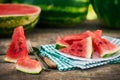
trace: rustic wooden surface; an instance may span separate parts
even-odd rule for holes
[[[63,72],[61,72],[55,69],[53,69],[49,72],[43,71],[39,74],[37,75],[25,74],[27,73],[20,72],[15,69],[15,64],[11,63],[8,63],[4,62],[4,58],[6,53],[6,51],[11,40],[11,38],[0,38],[0,80],[120,80],[120,64],[111,64],[86,70],[79,70],[81,69],[74,70]],[[34,47],[38,47],[42,44],[46,44],[55,43],[55,40],[58,35],[64,36],[65,35],[81,32],[88,30],[93,30],[93,31],[97,29],[101,29],[103,30],[103,34],[109,36],[115,37],[120,39],[120,30],[107,29],[102,27],[103,26],[98,23],[90,22],[85,22],[82,24],[76,26],[78,27],[62,28],[39,28],[37,27],[32,30],[28,32],[25,32],[26,38],[31,40],[31,42]],[[35,57],[30,55],[30,57],[34,58]],[[39,27],[43,27],[45,26],[41,26]]]

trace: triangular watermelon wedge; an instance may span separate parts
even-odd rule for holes
[[[96,52],[99,53],[99,57],[100,57],[104,58],[109,57],[113,55],[117,52],[120,51],[120,47],[117,46],[106,39],[101,37],[97,37],[97,35],[94,39],[93,37],[93,47]]]
[[[24,35],[24,30],[22,26],[17,27],[15,28],[12,36],[12,40],[7,51],[7,53],[5,57],[5,61],[10,62],[15,62],[18,60],[16,59],[24,58],[28,57],[28,52],[26,46],[26,39]]]
[[[92,49],[93,51],[92,46],[92,38],[90,37],[86,37],[88,38],[85,38],[80,41],[76,41],[71,44],[73,45],[68,46],[70,47],[59,49],[59,51],[60,51],[66,54],[67,54],[79,57],[87,58],[91,58],[92,54]]]
[[[27,73],[36,74],[40,73],[40,72],[42,69],[40,62],[36,60],[28,58],[23,58],[25,59],[22,58],[20,59],[18,59],[16,63],[16,69],[23,72]]]

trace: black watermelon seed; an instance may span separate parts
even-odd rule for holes
[[[76,44],[80,47],[82,47],[82,44]]]
[[[17,50],[15,49],[13,49],[13,51],[15,54]]]
[[[22,51],[22,48],[19,48],[19,51]]]
[[[79,53],[80,52],[84,51],[82,49],[78,49]]]
[[[99,42],[99,44],[102,44],[102,42]]]

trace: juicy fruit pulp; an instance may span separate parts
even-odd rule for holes
[[[24,30],[22,26],[18,26],[20,27],[15,28],[13,33],[12,40],[7,51],[6,58],[5,56],[5,61],[11,62],[15,62],[18,60],[16,59],[24,58],[28,57],[28,54],[26,46],[26,39],[24,35]]]
[[[63,42],[60,42],[60,40],[57,41],[60,43],[55,42],[57,43],[57,45],[61,46],[67,44],[65,43],[69,44],[69,46],[59,47],[58,51],[59,49],[60,51],[65,53],[68,54],[80,57],[88,58],[92,58],[90,57],[96,55],[96,51],[98,53],[97,56],[100,57],[109,57],[113,55],[118,51],[120,50],[120,48],[113,44],[111,42],[104,38],[102,38],[102,30],[97,30],[93,32],[92,32],[88,30],[86,31],[85,32],[71,35],[65,36],[62,38]],[[82,44],[81,46],[78,44]],[[92,39],[89,38],[91,37]],[[92,48],[91,46],[92,44]],[[89,47],[89,51],[88,49]]]
[[[28,58],[24,58],[26,59],[21,59],[17,60],[16,65],[16,69],[20,71],[28,73],[37,74],[42,70],[40,63],[38,61]]]
[[[107,40],[103,38],[97,37],[93,39],[93,46],[96,52],[98,52],[100,57],[108,57],[114,55],[115,53],[116,52],[120,50],[120,48],[113,44]]]
[[[28,14],[33,14],[37,12],[38,10],[38,9],[31,6],[22,5],[14,4],[10,5],[12,4],[0,4],[0,16],[3,15],[16,15],[14,16],[19,15],[25,14],[23,15],[30,13]]]

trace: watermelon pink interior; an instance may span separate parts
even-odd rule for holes
[[[0,4],[0,15],[7,15],[20,14],[29,14],[27,13],[31,14],[34,13],[38,11],[38,8],[37,8],[30,6],[17,4]]]

